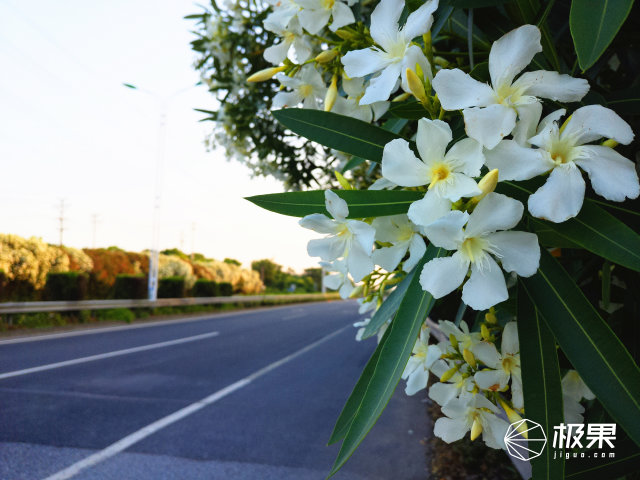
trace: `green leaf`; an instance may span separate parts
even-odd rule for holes
[[[336,190],[336,194],[347,202],[349,209],[349,218],[364,218],[399,214],[407,212],[411,203],[423,197],[425,193],[414,191],[364,190]],[[267,210],[286,215],[300,217],[315,213],[321,213],[330,216],[325,207],[325,194],[323,189],[314,191],[292,192],[260,195],[248,197],[245,199]]]
[[[551,231],[565,240],[611,261],[636,271],[640,271],[640,235],[592,201],[586,198],[582,208],[577,216],[562,223],[555,223],[530,217],[533,226]],[[526,204],[528,196],[536,191],[538,183],[522,182],[523,183],[502,182],[497,190],[521,201]]]
[[[597,480],[618,478],[628,473],[636,472],[640,471],[640,448],[626,436],[623,432],[619,432],[615,441],[615,458],[592,458],[590,450],[585,453],[585,458],[580,458],[567,462],[565,479],[569,480]]]
[[[640,369],[624,345],[598,313],[566,271],[546,250],[542,250],[539,272],[533,277],[521,279],[525,289],[542,315],[564,353],[569,360],[612,418],[619,424],[636,443],[640,444]]]
[[[633,5],[633,0],[609,0],[605,1],[599,0],[572,0],[569,23],[580,67],[584,71],[591,67],[605,51],[616,35],[630,12]]]
[[[468,35],[468,30],[467,26],[468,22],[468,16],[461,10],[455,10],[449,18],[450,29],[459,36],[466,39]],[[485,34],[478,29],[475,25],[473,31],[473,45],[479,47],[479,50],[490,50],[490,44]]]
[[[429,293],[423,290],[418,275],[414,276],[395,318],[389,328],[388,336],[380,352],[379,358],[366,390],[356,411],[329,476],[334,475],[345,463],[371,429],[383,411],[392,395],[403,372],[423,323],[434,305],[435,301]],[[442,249],[429,245],[423,258],[416,267],[416,271],[421,271],[423,266],[427,261],[440,256],[444,253]]]
[[[520,357],[522,374],[524,401],[526,412],[526,418],[534,421],[540,424],[547,435],[552,435],[555,426],[563,422],[563,401],[559,366],[555,340],[540,314],[520,283],[518,290],[518,314],[517,319],[518,337],[527,341],[520,341]],[[548,445],[541,455],[531,461],[534,479],[563,480],[564,476],[564,461],[562,457],[558,459],[553,458],[554,451]]]
[[[390,108],[389,108],[388,112],[393,115],[400,118],[411,119],[418,119],[422,118],[426,116],[427,112],[419,101],[408,101],[407,102],[397,103],[392,103]]]
[[[344,438],[347,433],[360,404],[364,396],[378,361],[380,354],[389,334],[389,330],[387,330],[366,365],[337,420],[327,445],[330,445]]]
[[[347,163],[346,163],[341,172],[342,173],[344,173],[353,169],[365,162],[366,162],[366,160],[360,157],[353,156]]]
[[[381,162],[384,146],[390,141],[401,137],[387,130],[353,118],[333,113],[310,109],[288,108],[272,112],[273,116],[283,125],[295,133],[330,148],[377,162]]]
[[[636,86],[628,89],[613,92],[606,97],[606,106],[614,110],[621,115],[636,115],[640,114],[640,87]]]
[[[408,288],[411,283],[416,271],[415,267],[397,286],[386,299],[375,313],[368,324],[365,327],[362,338],[365,339],[375,334],[383,324],[393,317],[400,305]]]

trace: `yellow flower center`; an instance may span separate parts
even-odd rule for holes
[[[553,162],[557,165],[565,164],[573,160],[572,150],[571,146],[565,142],[559,140],[552,143],[552,146],[549,153]]]
[[[519,101],[521,97],[521,89],[514,88],[512,85],[507,84],[503,84],[498,87],[495,92],[497,102],[508,107]]]
[[[429,190],[433,188],[436,184],[447,179],[451,173],[449,166],[443,163],[437,163],[431,170],[431,181],[428,188]]]
[[[334,7],[335,1],[336,0],[323,0],[323,2],[322,4],[324,9],[329,10],[330,10]]]
[[[487,240],[477,237],[466,238],[461,246],[460,251],[468,258],[470,262],[475,262],[483,259],[485,255],[485,251],[489,245]]]
[[[307,85],[304,85],[299,88],[299,92],[301,96],[306,98],[307,97],[311,95],[313,91],[313,87],[311,85],[305,84]]]
[[[516,359],[509,355],[508,355],[503,358],[502,363],[502,367],[505,372],[510,373],[513,371],[513,370],[517,365]]]

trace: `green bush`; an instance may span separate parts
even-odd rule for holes
[[[160,279],[158,287],[158,298],[181,298],[185,296],[186,289],[185,278],[183,277],[168,277],[166,278]]]
[[[39,312],[37,313],[28,313],[16,315],[15,320],[15,324],[20,327],[27,328],[33,328],[65,325],[67,323],[65,318],[62,314],[55,312]]]
[[[144,275],[137,275],[123,274],[121,275],[117,275],[115,281],[113,294],[113,298],[118,299],[142,299],[147,298],[147,277]]]
[[[136,319],[136,315],[129,309],[123,308],[118,308],[114,309],[96,310],[95,313],[95,319],[103,321],[123,321],[129,323]]]
[[[58,273],[48,273],[42,297],[46,300],[66,300],[73,301],[82,300],[86,298],[88,283],[88,275],[80,272],[62,272]]]
[[[213,281],[202,279],[198,279],[195,283],[192,289],[192,296],[197,297],[214,297],[219,295],[219,291],[217,283]]]
[[[218,284],[218,292],[219,296],[231,296],[233,292],[233,287],[231,283],[227,282],[222,282]]]

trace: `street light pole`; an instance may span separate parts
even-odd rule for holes
[[[125,87],[142,92],[153,97],[158,101],[159,105],[158,142],[158,149],[156,162],[154,192],[154,203],[152,221],[152,245],[149,260],[148,299],[153,301],[157,300],[159,265],[160,225],[160,216],[163,173],[164,167],[166,143],[166,130],[167,108],[170,100],[193,87],[189,87],[180,89],[166,96],[161,96],[154,92],[142,89],[132,84],[126,83],[122,83]]]

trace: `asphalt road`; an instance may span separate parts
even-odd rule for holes
[[[337,452],[337,446],[325,446],[333,425],[362,368],[375,347],[375,340],[355,343],[352,323],[359,319],[356,302],[331,302],[290,306],[137,326],[112,328],[26,341],[0,340],[0,479],[9,479],[202,479],[297,480],[325,478]],[[375,427],[336,478],[340,480],[423,479],[427,477],[424,438],[428,436],[426,410],[421,396],[406,397],[400,387]]]

